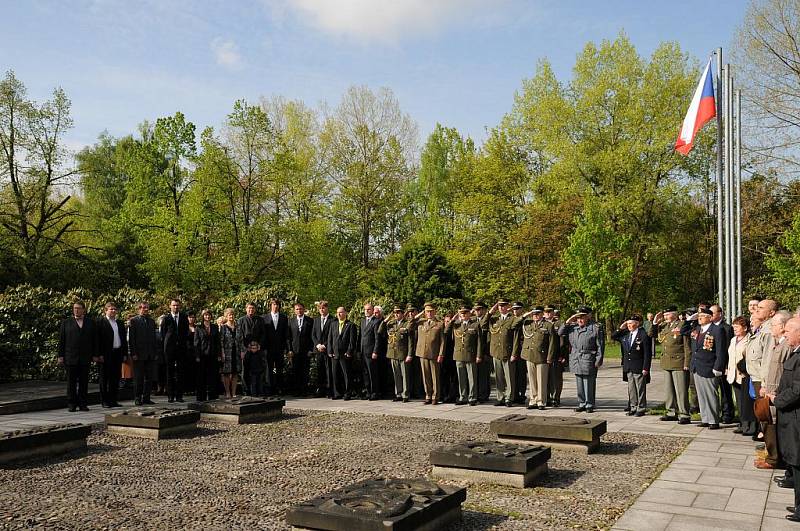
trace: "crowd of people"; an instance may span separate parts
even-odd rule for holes
[[[294,303],[292,317],[281,311],[281,301],[272,299],[267,314],[260,315],[255,303],[247,303],[243,317],[228,307],[217,320],[208,309],[201,310],[199,323],[194,312],[184,312],[179,300],[173,299],[167,312],[154,321],[147,302],[139,303],[136,315],[123,323],[113,302],[106,304],[104,317],[94,320],[86,316],[83,302],[73,304],[73,315],[61,324],[58,360],[67,370],[69,411],[86,410],[89,367],[93,361],[98,367],[103,407],[118,407],[117,392],[123,365],[132,366],[135,404],[152,404],[151,393],[165,393],[170,401],[182,402],[184,393],[193,390],[198,401],[234,397],[241,393],[253,396],[283,395],[328,397],[333,400],[384,399],[406,402],[417,397],[432,406],[445,402],[472,406],[489,401],[493,372],[496,406],[542,409],[560,406],[564,371],[572,372],[576,380],[578,412],[595,412],[597,371],[603,365],[606,342],[604,327],[592,318],[592,308],[583,306],[563,322],[555,306],[535,306],[526,312],[523,304],[501,299],[489,308],[480,302],[440,317],[434,304],[425,304],[421,311],[411,305],[395,305],[386,316],[382,307],[366,303],[359,323],[350,322],[346,308],[339,306],[333,316],[326,301],[316,302],[317,316],[309,316],[303,303]],[[800,500],[793,473],[800,465],[800,368],[800,316],[780,309],[774,300],[749,300],[748,314],[726,322],[720,306],[703,303],[680,313],[675,305],[649,316],[631,315],[610,337],[620,343],[623,378],[628,384],[627,415],[640,416],[647,414],[647,387],[658,344],[665,385],[665,413],[659,420],[689,425],[692,413],[699,413],[701,426],[714,430],[735,425],[734,431],[764,443],[764,455],[754,463],[760,469],[787,468],[778,485],[795,489],[796,508]],[[800,520],[795,510],[786,518]]]

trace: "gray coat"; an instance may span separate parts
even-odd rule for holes
[[[584,328],[576,324],[562,324],[558,330],[558,334],[567,337],[570,346],[569,361],[569,370],[576,375],[596,375],[597,371],[596,365],[602,365],[605,345],[605,334],[602,326],[591,320]]]

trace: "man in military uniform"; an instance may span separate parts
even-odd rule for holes
[[[587,306],[583,306],[563,324],[558,328],[558,334],[567,338],[570,344],[569,367],[576,377],[577,393],[579,405],[574,411],[578,412],[585,411],[591,414],[594,410],[597,372],[603,361],[605,345],[605,333],[602,326],[592,319],[592,309]]]
[[[484,318],[489,327],[489,352],[493,359],[496,379],[497,399],[495,406],[513,406],[513,400],[515,384],[514,372],[517,359],[513,352],[515,328],[514,323],[519,320],[510,312],[510,305],[507,300],[501,298],[489,311]],[[499,309],[500,314],[494,317],[493,313]]]
[[[438,404],[440,396],[439,370],[444,354],[444,322],[436,316],[436,307],[431,303],[426,303],[423,311],[414,316],[411,324],[417,332],[416,356],[420,358],[422,370],[423,382],[425,390],[425,405]]]
[[[676,421],[680,424],[690,424],[688,381],[688,371],[691,359],[691,350],[689,338],[680,333],[684,323],[678,317],[677,306],[669,306],[662,312],[657,313],[654,318],[650,334],[662,346],[661,367],[665,372],[665,402],[666,414],[659,419],[663,421]]]
[[[557,346],[553,361],[549,366],[548,383],[548,396],[547,405],[555,407],[560,406],[560,400],[563,387],[563,373],[565,369],[565,364],[568,357],[568,343],[565,337],[560,336],[556,333],[562,323],[556,314],[557,310],[553,305],[545,305],[543,315],[545,320],[552,324],[557,337]]]
[[[470,308],[462,304],[459,310],[458,316],[445,327],[445,335],[452,334],[454,345],[453,358],[456,364],[459,388],[459,397],[455,405],[466,405],[474,406],[478,403],[477,370],[477,362],[482,361],[483,349],[483,343],[481,339],[481,326],[476,318],[472,318]]]
[[[525,400],[528,381],[527,365],[521,357],[523,338],[521,328],[517,328],[514,339],[513,354],[518,360],[515,364],[515,383],[513,401],[517,404],[525,404]],[[524,305],[520,302],[514,302],[511,307],[512,312],[515,318],[521,318],[524,312]]]
[[[612,334],[613,339],[620,342],[621,347],[623,374],[623,379],[628,385],[628,403],[630,408],[627,415],[641,417],[646,414],[646,387],[650,380],[649,376],[652,358],[652,339],[641,325],[642,317],[638,314],[634,314],[621,324],[619,329]]]
[[[380,326],[386,331],[388,345],[386,358],[390,360],[394,384],[395,396],[392,401],[398,401],[409,402],[410,380],[409,375],[410,363],[406,360],[413,352],[411,348],[411,338],[408,320],[406,319],[403,307],[395,304],[392,315],[388,316]]]
[[[481,361],[476,362],[478,377],[478,402],[484,402],[488,400],[490,394],[491,384],[490,379],[492,368],[492,359],[489,355],[488,324],[485,319],[487,307],[484,303],[479,301],[474,304],[473,311],[477,319],[481,326],[481,335],[480,340],[482,344],[482,349],[483,355]]]
[[[516,363],[526,366],[530,392],[527,408],[544,410],[547,402],[549,370],[558,350],[558,336],[551,323],[543,318],[544,306],[536,306],[530,311],[520,316],[520,318],[515,324],[522,338],[521,351],[521,360]]]

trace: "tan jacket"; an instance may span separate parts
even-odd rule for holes
[[[772,336],[770,332],[771,319],[763,323],[759,329],[758,333],[753,334],[746,353],[746,357],[747,371],[753,381],[760,382],[766,377],[766,367],[764,364],[764,358],[768,351],[768,343]]]
[[[761,387],[768,393],[776,393],[783,373],[783,365],[791,352],[791,348],[783,336],[777,343],[771,334],[768,343],[768,350],[762,365],[764,368],[765,376],[761,383]]]
[[[444,322],[437,317],[430,320],[422,317],[417,320],[415,327],[417,332],[416,353],[417,357],[434,360],[439,356],[444,354],[445,341],[444,340]]]
[[[733,384],[734,383],[741,384],[744,376],[737,368],[739,361],[745,358],[745,353],[752,336],[748,334],[738,342],[735,336],[731,338],[730,344],[728,348],[728,364],[726,372],[726,378],[729,384]]]

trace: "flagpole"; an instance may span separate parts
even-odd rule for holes
[[[731,65],[727,62],[726,67],[727,79],[725,100],[726,104],[726,125],[725,175],[726,179],[725,186],[726,254],[727,291],[726,304],[726,314],[730,320],[733,311],[734,287],[733,260],[733,222],[732,218],[733,212],[732,203],[733,189],[732,185],[733,179],[733,91],[734,79]]]
[[[736,118],[735,166],[736,177],[735,181],[736,221],[736,267],[737,289],[736,297],[737,305],[737,314],[742,313],[742,253],[741,230],[742,226],[741,215],[741,124],[741,91],[737,89],[735,102]]]
[[[717,138],[716,199],[717,235],[717,287],[718,303],[721,307],[723,303],[723,289],[724,283],[723,260],[723,242],[722,199],[723,147],[722,88],[722,47],[716,49],[717,93],[716,98]]]

